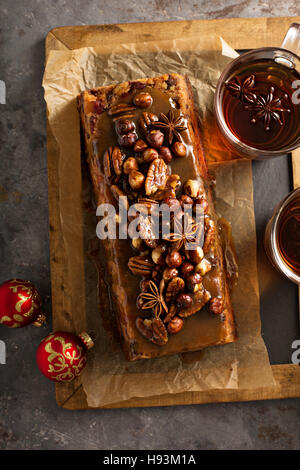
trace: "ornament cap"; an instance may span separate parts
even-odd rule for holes
[[[94,347],[94,343],[92,339],[87,332],[83,332],[78,335],[81,340],[85,346],[88,350]]]
[[[41,327],[46,321],[46,315],[44,313],[40,313],[36,319],[33,323],[33,325],[37,327]]]

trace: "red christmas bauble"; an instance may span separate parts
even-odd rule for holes
[[[31,282],[18,279],[13,279],[5,282],[0,285],[0,323],[6,326],[13,328],[24,327],[32,323],[36,326],[41,326],[45,320],[45,315],[41,312],[42,300],[36,288]]]
[[[61,331],[57,331],[50,334],[42,340],[37,350],[36,358],[39,369],[48,379],[58,382],[70,382],[80,375],[86,364],[87,359],[86,354],[87,350],[93,347],[94,343],[88,334],[84,332],[77,336],[76,334]]]

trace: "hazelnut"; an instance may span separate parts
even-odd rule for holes
[[[128,147],[132,147],[135,143],[137,139],[137,134],[134,132],[130,132],[126,134],[124,134],[119,136],[118,141],[120,146]]]
[[[142,309],[144,302],[144,300],[139,296],[138,296],[136,301],[136,305],[138,309]]]
[[[183,309],[190,308],[193,304],[193,300],[191,296],[188,294],[182,293],[180,294],[179,294],[176,300],[176,305],[177,303],[178,308],[185,308]]]
[[[146,136],[147,141],[151,147],[158,148],[162,146],[164,139],[164,135],[161,131],[157,130],[152,130],[147,134],[147,138]]]
[[[152,259],[155,264],[159,264],[160,265],[164,264],[164,258],[163,254],[166,250],[166,246],[164,245],[160,245],[158,246],[152,250]]]
[[[152,96],[147,92],[141,92],[137,94],[136,94],[133,100],[134,105],[135,105],[141,108],[145,108],[150,107],[153,101]]]
[[[193,201],[194,202],[192,198],[187,195],[185,195],[183,194],[180,198],[180,202],[183,207],[184,204],[188,205],[189,204],[193,205]]]
[[[208,272],[211,270],[212,266],[210,262],[207,259],[203,258],[202,261],[195,266],[195,272],[201,274],[201,276],[203,276]]]
[[[166,164],[169,164],[171,161],[173,157],[172,158],[172,154],[169,148],[165,146],[164,146],[159,149],[159,156],[164,160]]]
[[[189,275],[186,280],[188,289],[193,292],[195,292],[195,287],[201,283],[202,279],[202,278],[199,273],[196,273],[196,272]],[[197,287],[196,290],[198,290]]]
[[[155,281],[160,281],[161,277],[161,265],[156,265],[156,266],[152,272],[152,279]]]
[[[166,262],[170,268],[175,268],[179,267],[182,263],[183,260],[181,255],[180,253],[176,251],[172,251],[171,253],[166,256]]]
[[[129,174],[130,172],[134,170],[138,170],[138,165],[137,161],[134,157],[130,157],[124,162],[123,166],[123,170],[125,174]]]
[[[170,188],[174,189],[176,192],[180,187],[181,185],[180,176],[176,174],[173,174],[169,176],[167,182],[167,187]]]
[[[135,126],[134,122],[128,119],[120,119],[115,122],[115,128],[118,135],[121,135],[126,134],[135,130]]]
[[[209,311],[217,315],[221,314],[223,311],[223,301],[221,298],[215,297],[210,300]]]
[[[173,152],[176,157],[180,157],[181,158],[186,156],[186,145],[181,142],[178,141],[173,144],[172,149]]]
[[[165,268],[163,272],[163,279],[168,282],[169,281],[174,278],[178,276],[178,270],[175,268]]]
[[[142,250],[143,246],[143,240],[140,238],[133,238],[132,241],[132,247],[140,251]]]
[[[135,190],[139,190],[143,187],[145,178],[144,175],[140,172],[136,170],[132,170],[129,175],[129,183],[132,189]]]
[[[134,147],[134,151],[137,152],[142,152],[147,148],[147,144],[141,139],[138,139],[135,144]]]
[[[145,162],[149,163],[158,158],[158,153],[155,149],[151,148],[147,148],[143,153],[143,158]]]
[[[145,279],[140,282],[140,290],[143,292],[147,292],[150,286],[150,282],[152,282],[148,279]]]
[[[199,246],[198,245],[195,249],[191,250],[189,250],[189,257],[192,262],[196,264],[200,263],[204,257],[204,253],[202,248]]]
[[[181,209],[180,203],[176,198],[170,197],[166,197],[162,202],[168,206],[170,208],[175,210]]]
[[[193,209],[196,210],[196,206],[200,205],[202,208],[204,214],[206,214],[208,211],[208,204],[207,200],[203,197],[199,197],[194,201],[195,205]]]
[[[186,277],[194,271],[194,265],[186,261],[181,265],[181,270],[183,277]]]
[[[182,329],[183,325],[183,320],[180,318],[176,316],[170,320],[170,321],[167,328],[169,333],[172,334],[176,334]]]
[[[189,179],[185,184],[184,186],[184,190],[187,195],[194,199],[195,198],[197,198],[200,194],[200,190],[201,186],[199,182],[197,180],[193,180]]]

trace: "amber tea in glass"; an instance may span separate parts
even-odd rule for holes
[[[300,106],[293,103],[292,96],[295,91],[292,85],[296,80],[300,80],[300,74],[272,60],[262,59],[262,60],[248,63],[243,65],[226,81],[222,104],[224,117],[229,130],[242,142],[251,147],[264,150],[276,150],[290,146],[299,138],[300,126]]]
[[[264,241],[267,254],[274,265],[290,279],[300,285],[300,187],[288,195],[275,209],[273,215],[266,228]]]
[[[285,154],[300,146],[300,92],[296,90],[300,88],[300,25],[292,24],[284,40],[282,48],[274,48],[270,47],[257,49],[244,53],[231,62],[223,72],[218,82],[215,94],[214,108],[217,122],[226,143],[231,149],[248,158],[268,158]]]

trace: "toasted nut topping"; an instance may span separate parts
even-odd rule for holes
[[[133,121],[128,119],[118,119],[115,123],[115,128],[118,135],[121,135],[126,134],[135,130],[135,125]]]
[[[165,298],[165,299],[167,303],[177,298],[178,294],[184,289],[185,285],[185,283],[183,279],[179,277],[174,277],[169,283],[167,287]]]
[[[168,323],[168,327],[167,328],[169,333],[172,334],[176,334],[180,332],[183,326],[183,320],[180,318],[176,316]]]
[[[146,277],[151,276],[152,272],[154,268],[154,263],[145,257],[141,256],[134,256],[129,259],[128,266],[130,270],[131,270],[133,274],[144,276]]]
[[[143,240],[140,238],[133,238],[132,240],[132,244],[133,248],[137,249],[137,250],[141,251],[141,250],[143,247]]]
[[[159,156],[164,160],[166,164],[169,164],[172,160],[173,157],[171,152],[169,148],[164,146],[159,149]]]
[[[171,253],[167,255],[166,260],[166,262],[170,268],[175,268],[179,267],[182,263],[183,260],[181,255],[180,253],[176,251],[172,251]]]
[[[148,143],[151,147],[158,148],[162,146],[164,139],[164,135],[161,131],[157,130],[152,130],[146,137]]]
[[[192,262],[196,264],[200,263],[204,257],[204,253],[202,248],[198,246],[197,245],[196,249],[190,250],[188,251],[189,257]]]
[[[193,300],[191,296],[188,294],[182,293],[180,294],[179,294],[176,300],[177,307],[180,309],[184,309],[189,308],[193,305]]]
[[[103,158],[103,162],[104,172],[106,177],[110,182],[115,180],[121,175],[122,171],[123,159],[123,155],[119,147],[115,146],[116,147],[109,147],[105,152]]]
[[[154,160],[158,158],[158,153],[155,149],[151,148],[147,148],[143,153],[143,160],[148,163],[153,161]]]
[[[138,170],[138,164],[137,160],[133,157],[129,157],[124,163],[123,166],[123,170],[125,174],[129,174],[132,170]]]
[[[195,272],[200,273],[202,277],[203,276],[208,272],[210,271],[212,267],[210,262],[207,259],[203,258],[202,261],[195,266]]]
[[[152,96],[147,92],[141,92],[137,94],[136,94],[133,100],[133,103],[137,106],[141,108],[145,108],[150,107],[153,101]]]
[[[165,188],[167,179],[167,167],[165,163],[162,159],[155,159],[150,165],[148,171],[146,179],[145,186],[146,195],[154,194],[157,190]]]
[[[139,190],[143,187],[145,178],[143,174],[143,173],[140,172],[136,170],[132,170],[129,174],[129,183],[130,185],[133,190]]]
[[[124,134],[119,136],[118,141],[119,145],[126,147],[126,148],[134,146],[135,143],[137,139],[137,134],[134,132],[130,132],[126,134]]]
[[[181,158],[186,156],[186,146],[181,142],[178,141],[173,144],[172,149],[173,152],[176,157],[180,157]]]
[[[163,279],[168,282],[169,281],[178,276],[178,270],[176,268],[172,268],[168,267],[170,268],[165,268],[163,272]]]
[[[193,180],[189,179],[185,184],[184,187],[185,193],[192,198],[197,198],[200,194],[201,185],[200,184],[198,180]]]
[[[183,309],[177,314],[182,318],[186,318],[200,311],[204,306],[210,299],[211,298],[211,294],[207,291],[200,291],[196,293],[198,294],[194,294],[194,301],[193,305],[189,308]]]
[[[213,242],[214,242],[216,230],[214,222],[211,220],[210,219],[208,228],[205,234],[205,238],[203,248],[204,253],[207,253],[209,250]]]
[[[113,116],[114,116],[121,113],[126,113],[130,112],[135,111],[135,107],[127,103],[120,103],[113,105],[108,111],[108,115]]]
[[[216,297],[211,299],[209,307],[210,312],[214,314],[219,315],[223,312],[224,306],[223,299]]]
[[[164,259],[163,254],[165,252],[166,248],[164,245],[160,245],[153,249],[152,254],[152,259],[155,264],[162,264],[164,263]]]
[[[138,153],[141,152],[142,152],[148,147],[146,143],[141,139],[138,139],[135,144],[134,147],[134,151]]]

